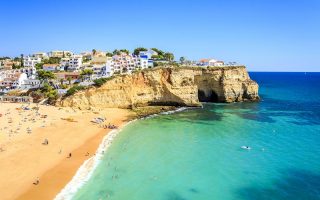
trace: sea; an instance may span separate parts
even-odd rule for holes
[[[259,84],[260,102],[226,103],[204,103],[203,108],[192,108],[183,110],[179,112],[161,114],[131,123],[121,130],[99,162],[89,179],[83,183],[71,199],[78,200],[110,199],[119,200],[284,200],[320,200],[320,73],[289,73],[251,72],[249,76]]]

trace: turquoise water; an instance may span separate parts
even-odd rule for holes
[[[259,83],[262,101],[258,103],[205,104],[203,109],[191,109],[168,115],[160,115],[156,117],[134,122],[127,126],[115,139],[108,151],[88,182],[79,190],[73,199],[95,199],[140,200],[149,199],[180,200],[201,199],[206,200],[221,199],[225,200],[288,199],[306,200],[320,199],[320,73],[251,73],[250,76]],[[251,150],[240,149],[244,145],[250,146]]]

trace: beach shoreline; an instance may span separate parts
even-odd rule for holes
[[[147,119],[151,117],[155,117],[159,114],[171,114],[175,112],[179,112],[184,111],[187,107],[162,107],[158,108],[149,110],[144,110],[144,114],[139,115],[139,111],[136,110],[137,118],[131,119],[133,120],[128,121],[118,129],[112,131],[107,134],[102,140],[94,156],[84,161],[70,181],[65,186],[60,192],[56,195],[55,200],[67,200],[72,198],[83,185],[87,180],[89,180],[93,172],[100,162],[101,159],[108,149],[112,143],[113,139],[121,132],[124,127],[137,120],[142,120]]]
[[[26,199],[55,199],[56,195],[60,193],[61,191],[69,182],[75,176],[77,171],[83,163],[92,158],[84,157],[79,157],[71,161],[73,162],[69,162],[68,158],[66,158],[55,166],[50,169],[40,176],[41,183],[37,187],[31,186],[28,189],[28,190],[21,194],[17,199],[25,200]],[[87,150],[95,151],[95,147],[99,145],[103,137],[109,134],[104,132],[97,133],[93,138],[86,141],[85,144],[79,147],[73,151],[73,154],[84,155]],[[63,176],[60,175],[63,174]]]
[[[122,109],[84,110],[76,110],[72,108],[60,108],[58,107],[29,104],[1,103],[0,112],[2,115],[0,119],[0,145],[1,149],[0,156],[0,185],[1,199],[53,199],[72,178],[83,162],[94,155],[103,138],[112,130],[110,129],[105,129],[97,123],[91,123],[92,119],[102,116],[106,118],[106,124],[110,123],[119,127],[132,118],[133,113],[129,110]],[[39,184],[33,184],[38,180]],[[70,152],[72,157],[68,158]],[[43,143],[47,140],[48,144]]]
[[[0,147],[5,151],[0,152],[0,162],[3,163],[0,167],[0,191],[4,200],[9,199],[53,199],[63,191],[85,163],[91,163],[87,160],[94,160],[101,145],[112,131],[117,132],[121,130],[115,129],[104,129],[99,125],[90,121],[100,116],[106,117],[106,122],[115,125],[120,129],[134,120],[148,117],[154,114],[169,112],[178,108],[167,106],[159,106],[140,108],[136,108],[132,110],[111,108],[102,109],[94,108],[91,110],[79,110],[68,107],[60,107],[31,104],[5,103],[1,103],[0,111],[3,115],[0,119],[1,124],[0,129]],[[43,139],[48,140],[48,145],[43,145]],[[20,133],[27,127],[28,133]],[[34,184],[36,180],[40,180],[38,184]],[[16,134],[15,128],[20,129]],[[70,152],[72,157],[68,158]],[[39,117],[46,116],[45,119]]]
[[[123,128],[137,120],[142,120],[157,116],[159,114],[170,114],[183,111],[187,109],[186,107],[173,107],[167,106],[165,107],[158,107],[145,110],[144,109],[144,113],[139,115],[139,110],[136,110],[137,117],[129,121],[117,129],[110,132],[103,138],[101,143],[98,148],[95,155],[84,162],[73,177],[71,181],[56,195],[55,200],[66,200],[70,199],[74,196],[87,180],[89,180],[93,172],[100,162],[104,154],[107,153],[108,148],[110,147],[112,143],[114,138],[121,132]]]
[[[62,189],[55,197],[54,199],[57,200],[64,200],[71,199],[87,180],[89,180],[96,167],[97,167],[100,162],[100,161],[104,154],[105,154],[112,143],[114,138],[121,132],[122,128],[135,121],[135,119],[130,121],[129,121],[123,125],[123,126],[118,129],[108,132],[102,139],[95,154],[91,157],[83,162],[83,163],[77,170],[75,174],[72,178]]]

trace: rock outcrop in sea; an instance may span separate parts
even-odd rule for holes
[[[255,81],[251,80],[245,67],[243,66],[238,66],[234,67],[214,67],[204,68],[200,67],[162,68],[156,68],[139,71],[129,75],[119,75],[112,78],[100,87],[92,87],[65,98],[57,103],[60,106],[67,106],[76,107],[82,109],[87,109],[91,107],[110,108],[110,107],[125,108],[129,108],[141,106],[155,105],[192,106],[201,106],[201,102],[230,102],[253,101],[259,100],[258,89],[258,85]]]

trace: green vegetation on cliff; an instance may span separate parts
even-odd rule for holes
[[[87,89],[87,87],[78,85],[76,85],[67,90],[67,94],[66,92],[65,96],[70,96],[74,94],[79,91]]]

